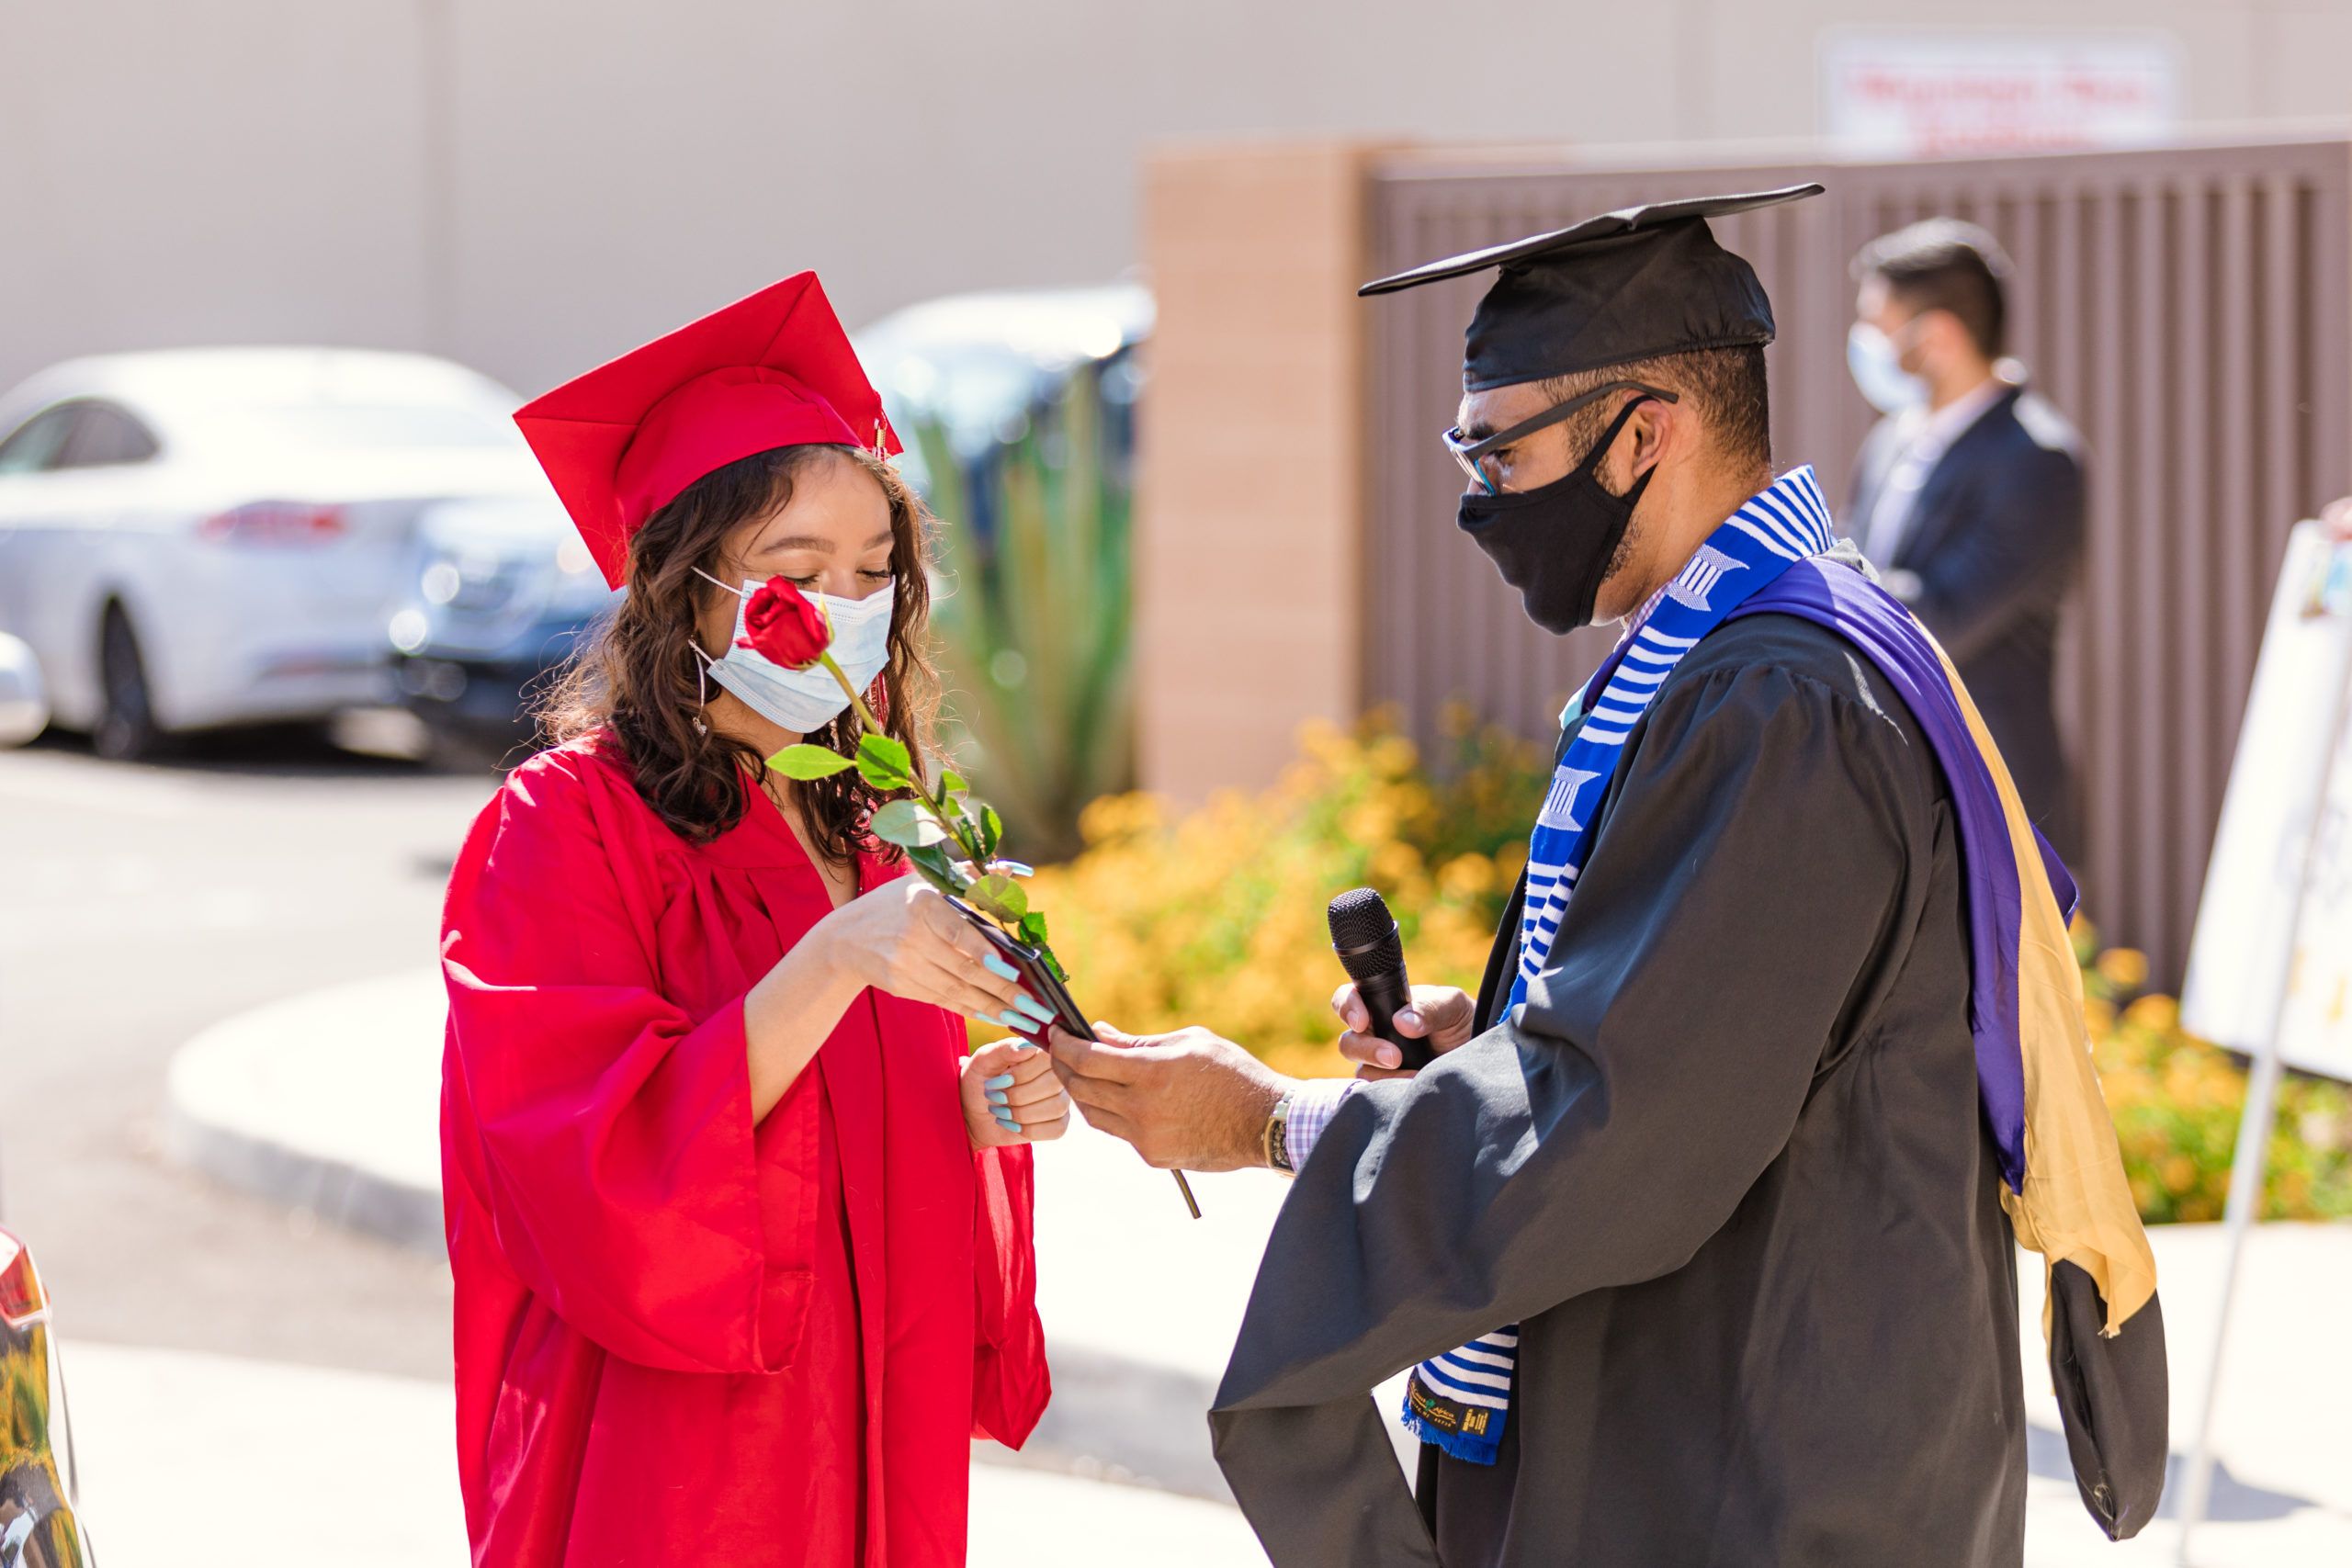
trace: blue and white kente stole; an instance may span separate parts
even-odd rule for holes
[[[1566,709],[1563,724],[1582,720],[1556,767],[1531,840],[1518,965],[1508,1005],[1514,1011],[1525,1001],[1530,984],[1546,969],[1566,905],[1595,836],[1594,823],[1626,739],[1681,658],[1747,598],[1797,562],[1828,551],[1834,544],[1832,523],[1811,467],[1796,468],[1745,503],[1702,544]],[[1457,1458],[1487,1465],[1495,1462],[1509,1410],[1519,1343],[1519,1325],[1510,1325],[1417,1366],[1409,1379],[1402,1417],[1408,1428]]]

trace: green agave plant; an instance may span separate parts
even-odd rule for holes
[[[1001,810],[1014,839],[1038,859],[1059,859],[1078,849],[1077,817],[1089,801],[1129,787],[1133,778],[1131,490],[1102,411],[1101,362],[1074,367],[1057,391],[978,465],[960,462],[939,423],[919,418],[901,430],[919,446],[928,474],[928,502],[944,523],[937,542],[942,581],[933,607],[946,688],[945,716],[959,764]],[[983,513],[994,523],[985,533],[970,523]]]

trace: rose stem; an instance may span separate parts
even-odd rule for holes
[[[977,848],[947,816],[944,807],[944,784],[937,798],[932,795],[918,774],[910,776],[910,786],[937,821],[984,876],[988,869],[981,863]],[[879,737],[887,733],[875,718],[861,694],[848,680],[844,672],[829,650],[819,653],[820,660],[850,699],[865,730]]]

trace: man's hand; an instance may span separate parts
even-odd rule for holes
[[[1394,1021],[1400,1034],[1427,1040],[1436,1054],[1444,1054],[1466,1043],[1473,1036],[1476,1009],[1473,998],[1462,989],[1447,987],[1412,986],[1409,1004],[1396,1012]],[[1342,1055],[1359,1064],[1357,1077],[1369,1080],[1413,1077],[1412,1072],[1401,1069],[1402,1055],[1396,1044],[1367,1032],[1371,1026],[1370,1015],[1359,998],[1357,986],[1351,982],[1341,986],[1332,998],[1332,1008],[1349,1028],[1336,1042]]]
[[[1265,1123],[1291,1082],[1267,1068],[1239,1046],[1196,1027],[1161,1035],[1133,1036],[1097,1021],[1094,1042],[1055,1027],[1049,1037],[1056,1070],[1089,1123],[1128,1142],[1154,1168],[1211,1172],[1263,1166]]]

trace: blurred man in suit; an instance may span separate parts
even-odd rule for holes
[[[1882,237],[1864,248],[1852,264],[1859,288],[1849,362],[1862,394],[1883,413],[1860,451],[1845,522],[1886,583],[1938,637],[1956,665],[2008,763],[2029,814],[2071,866],[2081,851],[2073,789],[2053,708],[2053,661],[2062,610],[2083,550],[2086,512],[2079,436],[2053,407],[2028,389],[2005,353],[2007,256],[1983,229],[1951,220],[1929,220]]]

